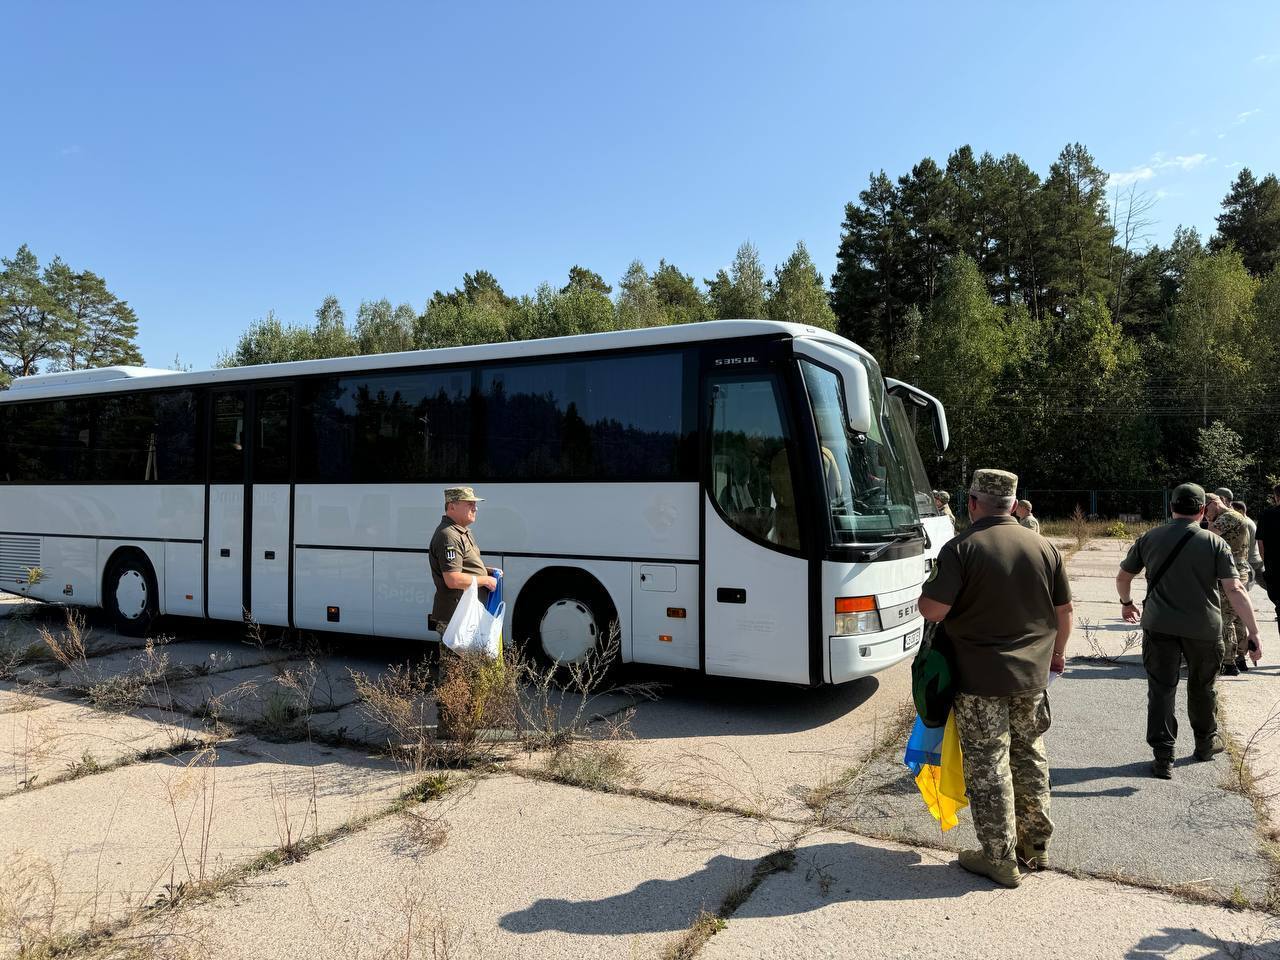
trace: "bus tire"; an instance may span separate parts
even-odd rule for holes
[[[526,653],[544,670],[556,670],[562,677],[567,677],[573,668],[587,663],[593,655],[598,658],[604,654],[617,621],[617,612],[607,592],[594,577],[582,572],[568,573],[550,576],[535,585],[532,596],[521,598],[516,635]],[[611,671],[620,658],[616,649],[608,662],[600,662],[596,674],[600,676]]]
[[[116,554],[107,565],[103,583],[103,607],[113,620],[118,631],[126,636],[141,637],[146,635],[158,614],[158,592],[155,575],[149,560],[141,552],[126,550]]]

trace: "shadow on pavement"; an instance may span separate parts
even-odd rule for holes
[[[628,668],[625,679],[630,682],[655,682],[662,685],[658,700],[640,704],[631,727],[638,738],[652,739],[721,736],[727,737],[793,733],[814,729],[832,723],[866,703],[881,686],[877,677],[865,677],[842,685],[817,688],[795,687],[758,681],[710,677],[642,668]]]
[[[1248,944],[1237,941],[1225,941],[1194,928],[1165,927],[1158,933],[1143,938],[1124,955],[1129,960],[1149,960],[1153,958],[1168,958],[1182,955],[1188,947],[1203,947],[1213,951],[1205,956],[1237,958],[1249,958],[1280,957],[1280,939],[1269,939],[1264,942]]]
[[[809,871],[819,882],[807,885],[800,896],[769,898],[753,896],[734,914],[739,917],[789,916],[816,910],[841,901],[912,901],[960,897],[987,884],[950,865],[924,859],[915,851],[883,849],[851,841],[844,843],[827,843],[803,849],[794,869]],[[699,872],[672,880],[647,880],[625,893],[597,900],[571,901],[558,898],[542,898],[526,909],[507,914],[498,922],[502,929],[522,935],[546,931],[596,935],[628,935],[685,930],[692,920],[691,906],[714,911],[720,898],[749,879],[758,861],[720,855],[712,858]]]

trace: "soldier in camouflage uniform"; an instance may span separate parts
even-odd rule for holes
[[[1236,578],[1247,588],[1249,565],[1248,557],[1249,543],[1249,530],[1243,516],[1230,508],[1229,503],[1216,494],[1206,494],[1205,518],[1210,522],[1209,529],[1227,542],[1236,568]],[[1231,606],[1224,592],[1219,586],[1219,600],[1222,613],[1222,627],[1223,657],[1220,672],[1225,675],[1238,675],[1237,657],[1243,659],[1248,647],[1246,629],[1239,616]]]
[[[1032,514],[1032,505],[1029,500],[1023,499],[1017,501],[1013,514],[1021,525],[1038,533],[1040,532],[1040,521]]]
[[[920,613],[931,621],[944,621],[954,648],[957,694],[954,711],[963,757],[966,788],[981,849],[960,851],[959,865],[1009,888],[1021,883],[1019,864],[1034,870],[1048,867],[1048,844],[1051,834],[1049,772],[1043,737],[1050,725],[1050,709],[1046,690],[1051,670],[1061,673],[1072,621],[1071,595],[1061,554],[1049,541],[1020,525],[1011,514],[1018,477],[1003,470],[981,469],[974,474],[967,502],[973,525],[943,546],[920,600]]]

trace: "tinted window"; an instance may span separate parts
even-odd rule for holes
[[[243,391],[212,393],[212,422],[211,483],[244,483],[244,419],[245,395]]]
[[[92,471],[91,453],[92,419],[90,405],[84,400],[58,400],[38,403],[22,403],[7,408],[6,423],[5,474],[9,480],[52,483],[90,479]]]
[[[291,441],[290,430],[292,393],[288,387],[258,389],[255,399],[254,481],[260,483],[285,483],[289,482]]]
[[[414,481],[463,478],[468,471],[471,427],[471,372],[466,370],[408,372],[333,378],[308,382],[300,386],[299,475],[300,480],[344,482]]]
[[[711,494],[732,526],[758,539],[792,549],[800,549],[794,482],[783,421],[772,377],[712,383],[711,392]]]
[[[202,479],[198,437],[198,404],[192,391],[138,394],[110,394],[92,398],[26,403],[0,408],[4,466],[3,479],[36,482],[88,481],[102,483],[197,482]]]
[[[688,459],[682,455],[687,443],[684,426],[683,356],[672,353],[486,367],[481,371],[481,431],[483,443],[474,476],[494,480],[599,479],[654,480],[679,478]]]

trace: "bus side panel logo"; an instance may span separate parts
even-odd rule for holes
[[[718,367],[725,366],[733,366],[757,363],[758,359],[754,356],[718,358],[714,361],[714,365]]]

